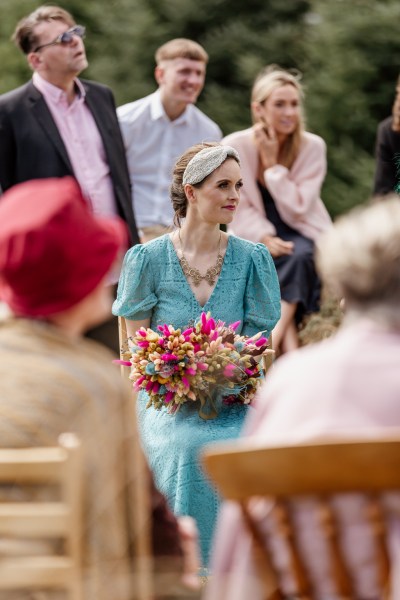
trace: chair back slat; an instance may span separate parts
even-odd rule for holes
[[[265,550],[264,541],[262,535],[245,502],[241,502],[241,509],[244,522],[248,530],[253,542],[252,547],[253,554],[256,567],[262,578],[264,589],[268,591],[268,598],[275,600],[284,600],[279,588],[279,582],[276,571],[269,555]]]
[[[287,502],[283,499],[278,499],[274,510],[279,532],[286,544],[289,557],[291,574],[296,584],[298,591],[301,596],[308,597],[311,593],[311,588],[308,576],[299,551],[295,534],[295,530],[292,522],[290,509]]]
[[[367,512],[373,534],[377,556],[376,560],[378,567],[378,575],[381,589],[385,591],[388,598],[390,597],[390,591],[387,586],[390,578],[390,562],[387,539],[385,512],[379,499],[376,495],[371,495]]]
[[[337,592],[342,597],[352,597],[352,582],[347,569],[345,560],[342,554],[339,542],[339,531],[332,508],[327,498],[319,498],[318,503],[318,512],[319,520],[325,539],[326,539],[329,553],[330,563],[332,567],[332,575]]]

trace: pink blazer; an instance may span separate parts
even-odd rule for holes
[[[331,219],[320,197],[321,188],[326,174],[326,145],[322,138],[305,131],[299,154],[290,170],[279,164],[264,171],[265,182],[283,220],[290,226],[305,236],[314,240],[331,226]],[[221,143],[234,147],[240,155],[242,173],[244,185],[241,192],[241,200],[233,221],[229,228],[232,233],[254,242],[260,242],[265,235],[275,235],[275,228],[266,215],[262,198],[257,185],[257,176],[259,160],[257,149],[253,140],[253,129],[249,128],[226,136]]]

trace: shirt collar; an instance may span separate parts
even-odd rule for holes
[[[32,78],[33,83],[38,90],[46,97],[53,101],[54,103],[58,103],[63,101],[66,99],[66,95],[65,91],[58,87],[52,84],[43,78],[39,73],[35,71]],[[84,101],[86,93],[84,86],[78,78],[74,78],[74,83],[78,91],[78,101]]]
[[[161,99],[161,95],[160,90],[158,90],[152,94],[150,108],[151,114],[151,118],[154,122],[159,119],[163,119],[170,122],[170,120],[164,109]],[[183,113],[178,118],[173,121],[175,125],[176,124],[186,123],[188,121],[188,117],[192,108],[192,105],[188,105]]]

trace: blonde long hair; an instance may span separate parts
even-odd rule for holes
[[[252,88],[251,99],[252,103],[256,102],[260,104],[264,104],[274,90],[286,85],[291,85],[299,92],[300,110],[300,117],[296,128],[294,132],[288,136],[279,152],[279,163],[290,169],[298,155],[300,149],[304,127],[304,117],[302,104],[303,94],[303,90],[300,81],[300,73],[293,73],[283,69],[275,65],[270,65],[262,70],[256,78]],[[260,119],[252,108],[252,115],[253,123],[258,123]]]

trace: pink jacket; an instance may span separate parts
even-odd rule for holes
[[[331,219],[320,197],[321,188],[326,174],[326,147],[323,138],[305,131],[299,155],[290,170],[282,165],[275,165],[264,172],[265,183],[275,202],[282,219],[290,226],[305,236],[314,240],[331,226]],[[253,129],[249,128],[226,136],[221,143],[234,147],[240,155],[242,173],[244,185],[241,192],[241,200],[233,221],[229,228],[232,233],[254,242],[260,242],[265,235],[275,235],[275,228],[266,216],[263,201],[257,185],[257,176],[259,160],[257,149],[253,140]]]
[[[244,434],[263,441],[267,446],[303,443],[317,439],[342,438],[377,438],[398,434],[400,426],[400,378],[399,374],[400,332],[392,332],[368,320],[361,320],[342,327],[334,337],[279,358],[259,393],[255,408],[249,415]],[[255,573],[249,538],[243,527],[239,509],[235,503],[224,502],[216,534],[211,570],[213,574],[204,600],[241,600],[245,598],[260,600],[264,598],[259,579]],[[369,528],[364,525],[363,496],[355,495],[335,497],[337,516],[346,526],[347,535],[343,537],[344,550],[352,564],[352,577],[360,598],[378,598],[374,552],[369,535]],[[337,599],[330,574],[330,563],[327,550],[309,500],[298,506],[296,519],[302,540],[301,554],[307,564],[317,597],[321,600]],[[386,508],[390,516],[390,547],[394,565],[392,571],[392,598],[400,599],[400,498],[398,494],[386,494]],[[286,551],[275,537],[275,560],[280,566],[283,582],[289,595],[291,589],[291,581],[286,568]]]

